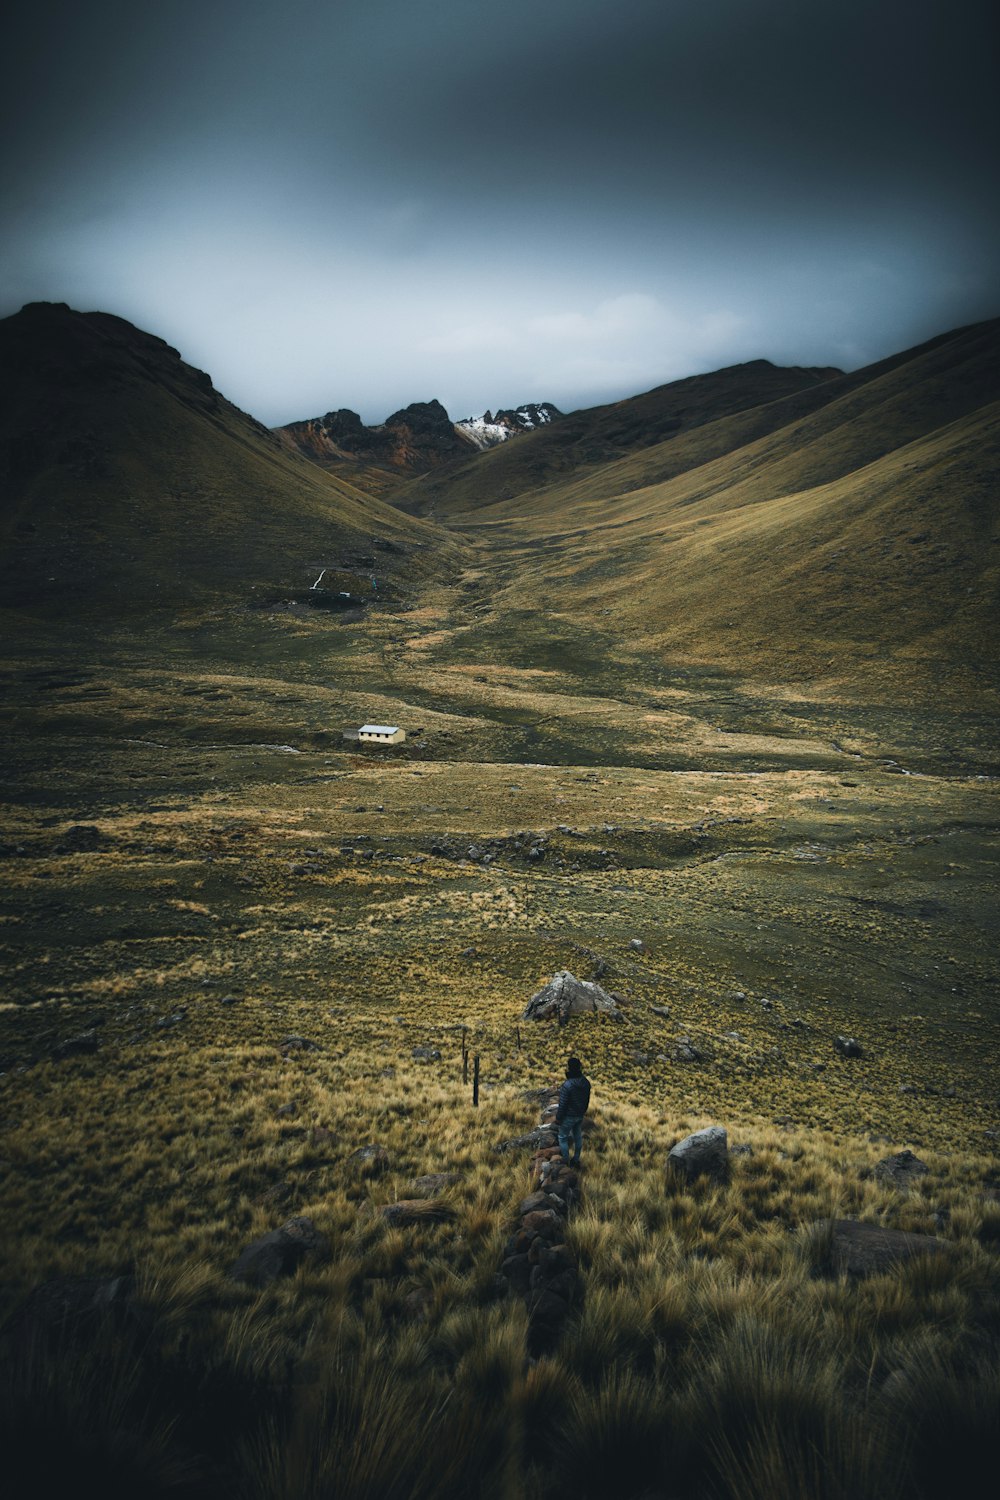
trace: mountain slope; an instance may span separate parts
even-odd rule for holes
[[[470,501],[464,474],[454,470],[455,492],[448,494],[444,472],[434,476],[436,510],[507,554],[509,583],[492,596],[499,634],[510,636],[511,617],[532,601],[583,631],[599,623],[664,661],[704,664],[773,681],[825,678],[834,683],[880,680],[896,693],[970,693],[997,686],[998,510],[999,322],[957,331],[872,368],[697,427],[599,468],[585,466],[502,499]],[[524,440],[514,458],[523,467],[526,450],[549,433]],[[427,482],[408,491],[427,495]]]
[[[447,466],[405,486],[393,498],[395,503],[414,513],[448,516],[489,504],[550,483],[564,475],[578,479],[585,473],[729,415],[802,392],[812,393],[841,372],[833,369],[782,368],[761,360],[666,384],[644,394],[601,407],[584,409],[560,417],[559,421],[524,435],[523,441],[495,449],[474,460]]]
[[[271,432],[218,395],[207,375],[188,366],[169,345],[114,316],[76,313],[63,305],[34,303],[0,324],[0,473],[2,480],[0,602],[114,606],[169,605],[221,595],[249,600],[270,589],[296,587],[323,568],[374,568],[403,580],[434,570],[456,545],[433,527],[400,514],[283,448]]]

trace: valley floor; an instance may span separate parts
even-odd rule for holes
[[[748,1481],[745,1434],[704,1491],[677,1447],[678,1494],[899,1494],[878,1423],[899,1417],[901,1383],[865,1427],[864,1371],[917,1370],[919,1337],[950,1390],[995,1359],[998,1106],[995,902],[999,811],[991,715],[922,698],[904,703],[753,682],[639,653],[609,628],[496,607],[497,581],[484,567],[421,599],[345,620],[300,609],[206,613],[131,631],[80,624],[72,650],[40,626],[7,652],[4,673],[2,1104],[8,1310],[45,1278],[138,1267],[170,1330],[158,1344],[165,1369],[199,1305],[254,1400],[275,1388],[271,1361],[292,1361],[298,1394],[268,1416],[275,1451],[245,1464],[259,1495],[333,1494],[330,1460],[278,1440],[308,1421],[307,1370],[325,1348],[332,1362],[309,1399],[337,1404],[333,1368],[365,1366],[373,1405],[403,1399],[413,1424],[444,1420],[414,1393],[459,1378],[463,1408],[515,1412],[523,1450],[494,1432],[487,1475],[413,1478],[409,1493],[533,1494],[548,1472],[530,1439],[565,1379],[561,1444],[604,1422],[605,1452],[638,1451],[670,1402],[675,1438],[709,1387],[717,1419],[732,1361],[762,1359],[777,1410],[800,1380],[826,1392],[802,1424],[804,1454],[834,1410],[857,1469],[812,1489],[808,1474],[769,1485],[770,1449]],[[491,1301],[492,1280],[524,1168],[489,1148],[533,1123],[520,1093],[558,1081],[567,1050],[582,1056],[596,1093],[593,1181],[576,1233],[589,1299],[561,1370],[523,1373],[523,1311]],[[841,1213],[951,1238],[961,1271],[857,1289],[809,1279],[808,1224]],[[335,1264],[255,1300],[221,1281],[247,1237],[305,1212],[338,1243]],[[755,1148],[734,1189],[664,1197],[662,1163],[678,1135],[712,1120]],[[365,1202],[388,1202],[422,1171],[463,1173],[451,1224],[411,1236],[357,1218]],[[520,1022],[525,1001],[560,967],[619,996],[624,1020],[579,1017],[564,1031]],[[909,1145],[933,1167],[916,1199],[875,1190],[867,1176],[878,1157]],[[346,1163],[367,1142],[384,1142],[394,1159],[389,1178],[358,1187]],[[405,745],[364,751],[341,735],[366,720],[403,725]],[[482,1103],[474,1113],[460,1075],[463,1036],[482,1061]],[[335,1493],[384,1495],[385,1478],[360,1470]],[[676,1493],[641,1463],[628,1493]],[[377,1331],[390,1375],[378,1398],[369,1344]],[[430,1298],[429,1321],[407,1322],[410,1292]],[[234,1319],[259,1342],[233,1355]],[[827,1340],[824,1369],[806,1365],[815,1337]],[[856,1037],[863,1056],[840,1056],[836,1036]]]

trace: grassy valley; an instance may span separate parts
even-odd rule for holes
[[[399,488],[395,510],[288,454],[226,410],[191,415],[189,377],[171,394],[157,373],[148,403],[131,367],[114,390],[138,412],[113,461],[161,485],[157,524],[136,531],[105,475],[37,466],[15,492],[4,649],[3,1008],[0,1012],[8,1453],[51,1492],[90,1473],[113,1495],[536,1497],[567,1481],[583,1496],[912,1496],[966,1488],[990,1441],[998,1381],[996,879],[995,412],[990,327],[958,334],[857,376],[748,367],[653,392],[631,409],[579,415]],[[555,1350],[527,1362],[525,1301],[496,1282],[531,1176],[527,1136],[572,1050],[595,1084],[581,1195],[563,1227],[580,1288]],[[926,1236],[929,1253],[863,1277],[836,1269],[825,1224],[843,1218]],[[248,1241],[305,1215],[329,1243],[291,1276],[256,1288],[227,1277]],[[528,997],[562,967],[615,993],[622,1015],[574,1017],[565,1028],[521,1021]],[[670,1177],[665,1156],[676,1140],[713,1122],[737,1148],[728,1185]],[[16,591],[42,543],[75,559],[76,595]],[[212,493],[208,545],[169,477],[182,449],[197,493]],[[116,529],[112,563],[84,563],[74,516]],[[909,1147],[929,1168],[908,1191],[875,1174],[879,1160]],[[366,720],[404,726],[404,745],[368,750],[341,736]],[[313,569],[332,568],[348,605],[312,608]],[[244,508],[243,463],[274,476],[258,510]],[[157,556],[169,583],[150,610],[139,586]],[[394,1223],[391,1208],[427,1192],[430,1216]],[[480,1059],[481,1102],[473,1109],[462,1046]]]

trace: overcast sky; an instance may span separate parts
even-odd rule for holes
[[[1,189],[4,238],[0,315],[38,298],[117,313],[168,339],[237,403],[273,425],[348,405],[373,422],[409,401],[440,398],[455,419],[519,401],[548,399],[565,409],[623,396],[684,375],[763,355],[779,362],[857,366],[954,326],[998,313],[997,64],[993,0],[394,0],[76,0],[71,4],[36,0],[7,24]]]

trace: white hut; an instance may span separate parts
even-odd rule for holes
[[[400,743],[405,740],[405,732],[401,727],[370,724],[362,725],[358,732],[358,738],[361,742],[383,744],[393,744]]]

